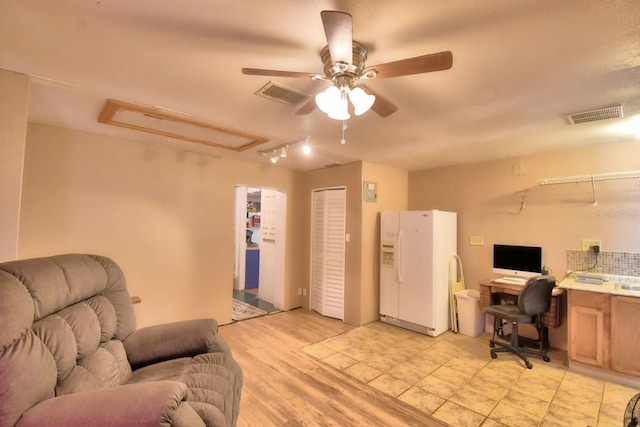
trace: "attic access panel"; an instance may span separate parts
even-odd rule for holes
[[[155,108],[151,108],[115,100],[108,98],[98,118],[98,122],[140,131],[215,147],[237,152],[241,152],[267,142],[267,138],[232,129],[222,127],[192,118],[192,117]]]

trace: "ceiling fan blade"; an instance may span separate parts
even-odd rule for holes
[[[377,72],[377,78],[389,78],[415,74],[438,71],[450,69],[452,67],[453,59],[452,52],[447,51],[425,55],[382,64],[367,68],[363,73],[374,68]]]
[[[394,113],[398,109],[397,105],[396,105],[386,98],[379,93],[370,88],[370,87],[363,84],[359,84],[358,86],[364,89],[368,94],[372,94],[376,97],[375,101],[371,108],[375,112],[383,118],[388,116]]]
[[[246,75],[272,76],[279,77],[307,78],[312,78],[318,75],[316,73],[300,72],[290,71],[270,70],[266,69],[246,68],[242,68],[242,73]]]
[[[351,66],[353,53],[352,28],[353,20],[351,15],[347,13],[335,11],[322,11],[321,16],[323,23],[326,37],[331,57],[333,63],[343,62]]]
[[[302,107],[295,112],[295,115],[306,115],[312,113],[317,107],[314,96],[310,98]]]

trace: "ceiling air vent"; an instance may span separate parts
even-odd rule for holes
[[[597,121],[623,117],[623,109],[621,105],[616,106],[608,107],[595,110],[571,114],[567,116],[571,124],[578,124]]]
[[[254,93],[257,95],[283,103],[291,105],[295,105],[307,100],[311,97],[310,96],[301,92],[278,83],[271,81]]]

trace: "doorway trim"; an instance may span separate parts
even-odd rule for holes
[[[280,310],[284,309],[285,284],[286,232],[287,194],[282,190],[251,185],[236,184],[236,190],[234,232],[235,236],[234,261],[234,290],[245,290],[246,273],[245,275],[247,246],[246,239],[247,203],[247,192],[249,188],[259,188],[262,194],[272,195],[274,204],[271,208],[267,202],[268,211],[263,208],[264,199],[261,194],[261,228],[259,284],[258,290],[260,298],[274,305],[274,307]],[[268,285],[267,293],[262,291],[263,283]],[[268,268],[262,268],[267,267],[263,259],[269,264]],[[269,242],[261,243],[266,238]]]

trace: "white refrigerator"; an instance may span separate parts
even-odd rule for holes
[[[450,329],[449,294],[449,262],[452,256],[457,253],[457,214],[453,212],[431,210],[423,211],[381,212],[380,290],[380,318],[384,322],[432,336],[436,336]]]

